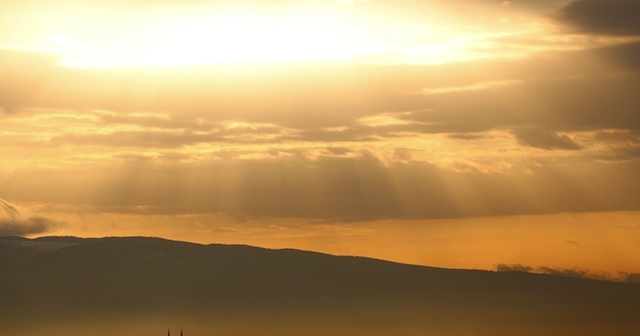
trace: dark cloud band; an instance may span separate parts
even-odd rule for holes
[[[4,213],[3,217],[1,212],[0,215],[0,236],[20,236],[43,233],[48,231],[59,223],[43,217],[35,216],[26,216],[14,205],[0,198],[0,208]]]
[[[636,0],[579,0],[571,3],[557,13],[556,18],[582,32],[609,35],[640,35],[640,3]]]

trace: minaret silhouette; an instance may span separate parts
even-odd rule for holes
[[[171,336],[170,329],[169,327],[168,330],[167,336]],[[181,329],[180,334],[180,336],[183,336],[183,329]]]

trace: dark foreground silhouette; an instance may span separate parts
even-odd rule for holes
[[[341,257],[295,250],[272,250],[236,245],[204,245],[142,237],[83,239],[71,237],[47,237],[35,239],[0,237],[0,321],[3,331],[18,335],[164,335],[168,327],[183,328],[189,336],[224,335],[640,335],[640,285],[522,273],[454,270],[407,265],[360,257]]]

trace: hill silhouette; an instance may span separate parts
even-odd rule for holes
[[[338,256],[290,249],[274,250],[238,245],[204,245],[145,237],[116,237],[104,238],[46,237],[34,239],[3,237],[0,243],[0,326],[21,335],[112,335],[160,335],[170,324],[184,326],[187,335],[569,335],[639,335],[640,285],[522,273],[442,269],[402,264],[360,257]]]

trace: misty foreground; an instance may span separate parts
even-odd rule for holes
[[[34,239],[0,237],[0,326],[6,335],[165,335],[168,327],[185,330],[185,336],[230,335],[640,335],[640,285],[532,274],[441,269],[400,264],[359,257],[343,257],[293,250],[271,250],[245,246],[221,245],[203,245],[152,238],[116,238],[84,239],[69,237],[50,237]]]

